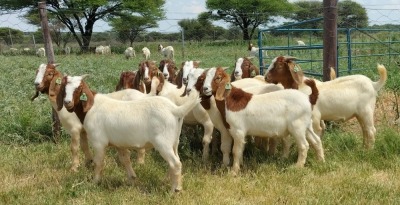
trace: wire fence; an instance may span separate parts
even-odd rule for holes
[[[176,23],[180,20],[186,19],[182,17],[183,18],[164,19],[158,29],[150,29],[145,33],[137,36],[134,40],[134,44],[145,45],[150,42],[171,42],[178,43],[183,46],[200,41],[207,43],[223,44],[232,41],[244,43],[242,32],[237,28],[231,28],[227,25],[221,22],[217,23],[225,29],[204,33],[187,33]],[[5,31],[0,32],[0,53],[5,54],[34,54],[37,49],[43,46],[43,37],[39,26],[31,25],[22,17],[26,12],[26,9],[14,12],[6,11],[0,11],[0,28],[6,29],[9,28],[9,32]],[[369,3],[365,0],[357,1],[365,8],[369,17],[369,25],[400,25],[400,4],[374,5]],[[109,45],[114,48],[113,52],[122,52],[130,43],[127,38],[122,37],[119,33],[112,31],[110,26],[104,21],[99,21],[95,23],[93,30],[94,32],[92,37],[90,46],[93,51],[96,46],[101,45]],[[65,48],[69,47],[70,53],[79,52],[80,48],[72,34],[64,29],[59,31],[59,36],[51,36],[54,43],[54,50],[56,54],[65,53]],[[256,41],[257,37],[257,31],[252,40]],[[357,23],[352,27],[357,29]],[[21,32],[13,32],[14,29]],[[395,36],[392,38],[400,38]]]

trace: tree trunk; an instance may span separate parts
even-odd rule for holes
[[[246,41],[250,40],[248,29],[248,27],[244,27],[243,30],[243,40]]]
[[[89,47],[91,40],[93,28],[95,21],[93,20],[94,18],[94,16],[89,16],[89,17],[85,26],[85,30],[83,34],[82,32],[82,39],[83,43],[81,49],[84,52],[89,52]]]
[[[83,43],[81,48],[82,52],[89,52],[89,47],[91,39],[91,37],[92,33],[90,33],[86,32],[82,34],[82,39]]]

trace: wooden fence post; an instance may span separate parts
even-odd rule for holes
[[[44,40],[45,50],[46,55],[48,63],[55,63],[54,53],[51,38],[49,29],[48,24],[47,11],[46,6],[46,2],[39,2],[38,4],[39,12],[41,23],[42,31]],[[60,139],[61,129],[61,124],[57,113],[55,109],[53,107],[52,110],[52,121],[53,141],[56,143],[58,143]]]
[[[337,14],[338,16],[337,9],[337,0],[323,0],[324,15],[323,38],[323,81],[330,81],[330,68],[333,67],[337,71]],[[340,74],[337,72],[337,76]]]

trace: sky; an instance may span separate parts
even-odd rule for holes
[[[164,7],[166,14],[166,20],[159,21],[159,27],[151,30],[154,31],[158,31],[164,33],[178,32],[180,28],[177,23],[179,20],[186,19],[193,19],[197,18],[198,14],[207,10],[205,4],[205,0],[166,0]],[[400,24],[400,0],[353,0],[362,5],[367,11],[370,25],[379,24],[386,24],[391,23],[396,24]],[[18,14],[8,14],[0,16],[0,27],[9,27],[25,31],[34,31],[38,28],[36,27],[25,23],[23,18],[18,18]],[[101,31],[108,30],[111,28],[104,22],[95,22],[94,31]],[[220,22],[216,24],[227,28],[227,26],[224,22]],[[291,2],[295,2],[300,0],[288,0]]]

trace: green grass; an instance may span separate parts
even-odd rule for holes
[[[297,150],[293,146],[289,159],[282,159],[278,156],[269,156],[249,143],[246,147],[244,161],[240,176],[232,178],[228,168],[221,167],[221,154],[212,157],[209,162],[203,163],[201,159],[201,147],[192,146],[190,136],[182,136],[179,150],[183,166],[183,181],[184,191],[178,194],[169,193],[170,183],[166,176],[167,165],[155,150],[146,155],[145,165],[132,164],[138,177],[134,185],[127,185],[124,169],[117,163],[115,150],[109,149],[107,153],[105,170],[101,184],[96,185],[91,182],[92,170],[82,166],[77,173],[71,173],[69,169],[70,163],[69,137],[64,131],[59,145],[52,142],[51,119],[51,108],[46,96],[42,95],[31,103],[30,98],[35,93],[33,84],[36,68],[47,59],[33,56],[0,56],[0,107],[2,114],[0,121],[0,177],[2,182],[0,188],[0,204],[397,204],[400,200],[400,178],[400,141],[399,128],[392,125],[393,117],[391,91],[388,87],[381,92],[377,105],[377,136],[374,150],[366,151],[362,148],[362,137],[358,124],[353,121],[335,124],[328,130],[323,138],[326,159],[326,163],[319,163],[316,159],[314,151],[310,149],[305,168],[301,169],[293,167],[297,157]],[[87,81],[91,88],[99,92],[110,92],[114,90],[121,71],[136,69],[141,57],[126,61],[121,53],[108,56],[82,55],[56,56],[56,62],[60,63],[59,70],[72,75],[91,74]],[[178,45],[176,59],[178,63],[186,59],[201,60],[203,67],[220,66],[233,66],[235,57],[245,56],[247,52],[244,45],[231,44],[222,46],[194,44],[188,45],[185,59],[181,56]],[[387,67],[389,71],[388,85],[394,85],[399,79],[394,67]],[[372,60],[365,62],[366,66],[375,66],[376,62]],[[154,52],[151,58],[158,61],[162,58]],[[367,73],[376,79],[377,72]],[[131,159],[135,159],[134,152]]]

